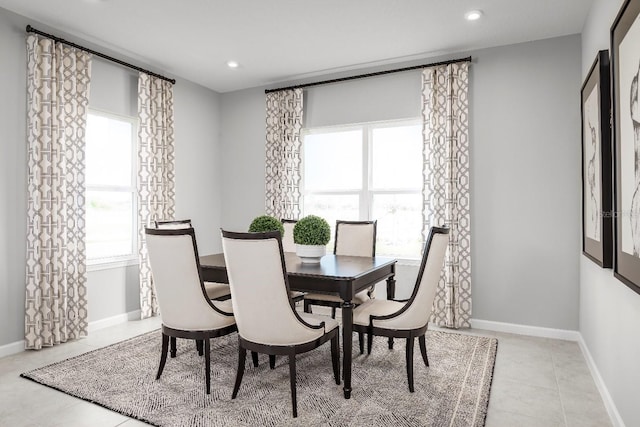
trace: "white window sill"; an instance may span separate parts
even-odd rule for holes
[[[113,269],[122,268],[139,264],[138,257],[132,258],[117,259],[117,258],[97,260],[92,260],[87,262],[87,272]]]

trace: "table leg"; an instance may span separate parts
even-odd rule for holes
[[[390,276],[387,280],[387,299],[390,300],[395,298],[395,292],[396,282],[394,278],[396,276]],[[393,337],[389,337],[388,340],[388,347],[389,349],[393,349],[394,341]]]
[[[353,318],[353,310],[354,304],[349,301],[343,301],[342,306],[343,338],[343,357],[344,395],[345,399],[350,399],[351,395],[351,379],[352,357],[352,340]]]

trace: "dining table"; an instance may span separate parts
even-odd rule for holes
[[[290,290],[305,292],[321,293],[337,295],[341,298],[342,332],[344,396],[347,400],[351,397],[352,387],[351,380],[353,341],[353,310],[355,305],[352,301],[357,293],[385,280],[387,289],[387,299],[393,299],[395,295],[395,275],[396,259],[387,257],[360,257],[337,255],[326,255],[321,258],[320,263],[302,263],[299,257],[293,252],[285,252],[284,256]],[[202,277],[204,281],[223,283],[229,283],[223,253],[199,256]],[[388,346],[393,347],[391,338]]]

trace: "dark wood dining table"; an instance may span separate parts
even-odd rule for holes
[[[387,299],[395,297],[395,267],[397,260],[393,258],[383,257],[357,257],[334,255],[324,255],[319,264],[312,264],[302,263],[295,253],[284,253],[289,285],[291,290],[306,292],[337,294],[342,298],[343,363],[344,397],[349,400],[351,393],[352,346],[354,296],[359,292],[379,282],[386,280],[387,288]],[[203,280],[221,283],[228,283],[224,254],[219,253],[211,255],[201,256],[200,261]]]

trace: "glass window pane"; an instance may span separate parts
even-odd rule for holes
[[[377,194],[373,196],[372,218],[378,221],[377,226],[376,255],[391,256],[408,259],[420,259],[422,247],[422,208],[423,202],[421,194]]]
[[[331,241],[327,244],[328,252],[332,253],[334,245],[335,227],[336,220],[359,220],[359,195],[308,195],[304,197],[303,208],[304,215],[315,215],[324,218],[329,224],[331,228]]]
[[[423,144],[422,139],[422,131],[420,125],[404,126],[381,128],[375,128],[372,132],[372,184],[374,189],[421,189],[423,180],[422,173],[423,162],[422,151]]]
[[[95,259],[133,254],[133,192],[86,191],[86,243],[87,259]]]
[[[304,179],[305,191],[358,190],[362,187],[362,133],[359,129],[354,131],[348,131],[306,135],[304,139]]]
[[[87,118],[86,137],[86,180],[88,185],[132,186],[132,123],[124,120],[89,113]]]

